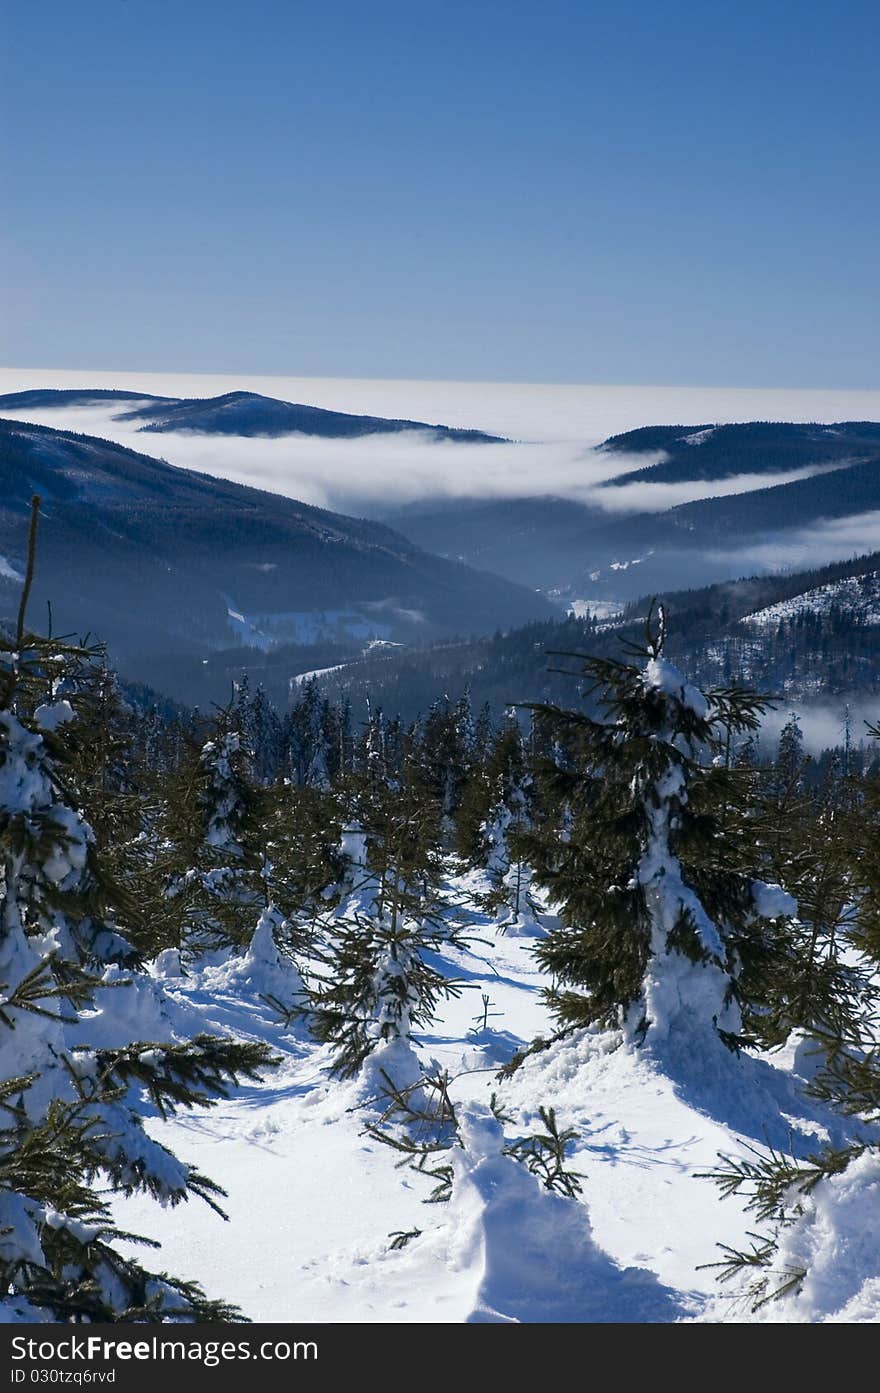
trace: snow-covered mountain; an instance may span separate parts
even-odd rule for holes
[[[758,576],[691,589],[660,592],[667,613],[669,651],[708,685],[736,681],[785,696],[787,700],[842,698],[841,702],[860,694],[872,710],[880,690],[880,555],[876,552],[854,560],[802,572]],[[648,599],[644,596],[613,613],[591,612],[593,601],[586,600],[568,615],[492,637],[428,646],[419,650],[374,649],[318,679],[328,692],[360,702],[368,691],[377,704],[410,717],[427,708],[438,689],[454,698],[468,690],[476,706],[488,701],[497,712],[514,702],[571,700],[575,687],[563,670],[571,665],[557,655],[587,651],[620,656],[622,643],[642,641]]]
[[[871,570],[856,575],[848,576],[808,590],[789,598],[755,611],[746,616],[743,622],[760,626],[771,626],[806,615],[827,615],[836,610],[841,617],[848,617],[854,622],[866,625],[880,625],[880,570]]]
[[[38,615],[51,602],[55,632],[89,631],[108,641],[116,656],[175,651],[193,656],[240,644],[266,650],[280,642],[313,643],[318,639],[422,639],[446,633],[488,631],[552,614],[551,604],[523,587],[428,554],[388,528],[178,468],[108,441],[14,421],[3,421],[0,434],[0,619],[14,613],[24,567],[28,504],[33,492],[42,496],[38,565],[31,612]]]
[[[249,391],[234,391],[208,398],[149,397],[126,390],[77,389],[34,389],[0,396],[0,416],[8,411],[51,410],[94,405],[119,406],[113,417],[117,420],[134,423],[140,431],[157,433],[181,431],[247,437],[278,437],[295,434],[334,439],[352,439],[373,435],[415,432],[433,439],[468,443],[497,442],[499,438],[477,430],[459,429],[417,421],[352,414],[283,401]]]
[[[871,516],[880,510],[880,425],[869,422],[844,422],[831,426],[788,423],[754,423],[720,426],[648,427],[607,439],[597,453],[620,461],[621,471],[593,490],[586,501],[544,496],[492,499],[430,500],[380,514],[384,520],[429,549],[574,598],[632,599],[644,593],[747,575],[763,551],[770,569],[775,551],[795,542],[806,555],[828,560],[871,549],[877,529]],[[668,490],[692,488],[704,490],[715,483],[718,493],[667,506]],[[845,536],[823,542],[821,532],[833,521],[846,520]],[[645,465],[626,468],[641,456]]]

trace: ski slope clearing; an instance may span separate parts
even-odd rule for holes
[[[211,1110],[148,1123],[148,1128],[227,1189],[228,1224],[196,1201],[158,1214],[152,1202],[137,1197],[114,1205],[119,1224],[162,1240],[156,1263],[196,1279],[210,1292],[236,1300],[250,1319],[289,1322],[664,1322],[684,1320],[879,1320],[880,1274],[873,1228],[823,1283],[822,1257],[835,1247],[838,1219],[824,1211],[797,1241],[812,1243],[816,1266],[802,1297],[774,1303],[756,1315],[724,1295],[711,1268],[721,1243],[742,1247],[755,1223],[737,1200],[719,1201],[717,1187],[699,1174],[716,1166],[719,1152],[737,1156],[770,1143],[804,1155],[841,1134],[839,1120],[803,1096],[797,1051],[764,1059],[736,1058],[714,1039],[670,1039],[647,1050],[625,1044],[615,1033],[581,1031],[530,1057],[513,1076],[499,1084],[496,1071],[518,1050],[551,1028],[531,950],[553,915],[500,927],[473,903],[489,886],[484,872],[472,872],[446,882],[447,914],[474,935],[467,948],[446,950],[435,964],[464,988],[411,1048],[401,1040],[378,1046],[356,1078],[342,1083],[329,1075],[330,1049],[311,1042],[301,1024],[285,1029],[265,997],[293,1002],[302,986],[295,969],[277,954],[265,921],[244,958],[219,958],[184,978],[174,954],[161,954],[152,975],[188,1023],[269,1042],[281,1061],[263,1083],[243,1087]],[[434,1183],[364,1131],[382,1112],[383,1069],[397,1083],[446,1070],[460,1123],[461,1145],[451,1148],[452,1188],[449,1203],[429,1204]],[[577,1132],[565,1159],[582,1190],[572,1198],[550,1191],[503,1147],[541,1130],[540,1107],[555,1108],[559,1126]],[[843,1175],[851,1237],[867,1187],[878,1188],[875,1160]],[[495,1092],[503,1122],[489,1109]]]

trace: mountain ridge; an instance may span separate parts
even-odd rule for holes
[[[144,433],[166,433],[178,431],[201,434],[237,435],[246,438],[278,438],[295,433],[330,439],[354,439],[368,436],[412,432],[455,443],[503,443],[503,438],[480,431],[404,419],[352,414],[283,400],[241,390],[206,398],[177,398],[112,389],[34,389],[0,396],[0,416],[7,410],[49,409],[111,402],[140,404],[117,414],[114,420],[144,423],[135,428]]]
[[[664,602],[667,625],[666,656],[686,667],[703,686],[741,684],[773,694],[778,704],[839,700],[842,706],[854,693],[870,704],[880,699],[880,669],[877,664],[880,630],[880,551],[847,560],[783,575],[752,575],[691,589],[639,597],[612,620],[571,615],[535,622],[503,634],[434,644],[420,650],[376,651],[349,660],[345,665],[318,678],[320,688],[333,699],[347,699],[357,711],[368,696],[372,706],[410,720],[428,708],[439,689],[453,702],[468,691],[476,709],[488,701],[496,718],[513,703],[554,702],[571,706],[582,689],[576,660],[561,661],[554,653],[581,653],[625,659],[630,645],[641,643],[651,598]]]
[[[489,631],[553,611],[548,601],[525,588],[432,555],[381,523],[345,516],[247,486],[187,470],[100,438],[18,421],[0,420],[0,598],[8,618],[26,550],[27,511],[32,493],[42,496],[38,569],[33,594],[35,607],[51,602],[57,630],[92,630],[108,641],[115,657],[170,650],[205,655],[238,639],[258,649],[292,641],[313,643],[328,637],[426,640],[445,633]]]
[[[750,423],[721,427],[647,427],[608,439],[598,450],[630,456],[635,442],[640,453],[653,454],[671,440],[680,442],[679,456],[618,475],[594,486],[593,501],[537,496],[510,499],[431,500],[379,513],[381,519],[435,552],[459,559],[573,598],[631,600],[647,589],[683,588],[696,570],[713,581],[740,574],[742,544],[779,540],[829,520],[880,512],[880,423],[846,422],[827,427],[792,423]],[[652,486],[688,483],[718,484],[719,492],[662,508],[652,505]],[[768,475],[765,486],[724,493],[723,481],[739,474],[757,478]],[[784,483],[772,482],[773,474],[802,473]],[[613,496],[620,489],[620,504],[630,497],[631,507],[624,509]],[[736,441],[746,442],[738,455]]]

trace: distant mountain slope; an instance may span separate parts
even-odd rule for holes
[[[651,427],[612,438],[599,448],[629,458],[633,454],[670,450],[672,459],[615,477],[595,492],[596,503],[554,498],[432,500],[382,514],[382,519],[398,528],[418,544],[550,591],[560,591],[574,597],[628,600],[650,589],[678,589],[697,577],[713,582],[742,572],[742,544],[776,540],[835,518],[854,517],[880,511],[880,423],[853,422],[833,426],[750,424],[721,427]],[[719,494],[658,511],[650,509],[651,485],[685,482],[718,481]],[[737,475],[792,473],[810,470],[808,476],[739,493],[723,494],[724,480]],[[631,512],[611,511],[598,506],[600,498],[626,482],[633,485]]]
[[[458,443],[497,443],[501,439],[477,430],[459,429],[423,422],[344,413],[306,405],[291,403],[245,391],[236,391],[210,398],[171,398],[124,391],[77,389],[59,390],[51,389],[0,395],[0,411],[50,409],[101,402],[137,403],[114,418],[138,423],[141,431],[158,433],[180,431],[248,437],[280,437],[292,434],[338,439],[353,439],[371,435],[416,432]]]
[[[607,531],[613,520],[600,508],[557,497],[539,496],[507,499],[454,498],[413,503],[381,514],[382,520],[406,534],[414,543],[427,549],[545,589],[566,585],[591,560],[595,532]]]
[[[604,452],[630,456],[662,450],[669,458],[619,475],[609,482],[611,487],[638,482],[667,483],[694,480],[720,480],[743,474],[787,473],[880,457],[880,422],[844,422],[832,425],[762,422],[740,424],[646,427],[608,438],[599,449]]]
[[[500,439],[476,430],[463,430],[422,422],[343,413],[305,405],[289,403],[248,392],[232,392],[215,398],[184,400],[168,405],[162,403],[150,404],[126,413],[124,419],[145,420],[144,431],[160,432],[181,430],[245,436],[281,436],[294,433],[339,439],[357,438],[370,435],[414,431],[453,441],[476,443],[496,442]]]
[[[758,576],[667,594],[668,654],[704,685],[740,682],[776,696],[783,703],[841,698],[840,707],[853,694],[863,694],[868,710],[880,705],[880,552],[843,563],[784,576]],[[512,703],[547,700],[577,706],[582,685],[563,671],[577,671],[577,661],[557,655],[576,652],[623,657],[626,643],[642,641],[647,601],[641,598],[612,623],[572,617],[532,623],[508,633],[461,642],[443,642],[420,649],[376,649],[319,679],[320,687],[335,698],[347,697],[358,712],[367,702],[408,719],[427,709],[440,691],[454,701],[467,690],[476,709],[488,701],[497,717]]]
[[[839,468],[789,483],[732,495],[688,502],[669,511],[668,518],[674,526],[700,539],[712,535],[750,537],[763,533],[807,527],[821,520],[860,514],[880,510],[880,450],[875,457],[865,462]]]
[[[42,495],[38,572],[32,600],[34,621],[40,623],[51,601],[55,632],[90,630],[110,642],[116,656],[149,652],[208,653],[236,642],[265,650],[280,642],[317,643],[332,639],[404,638],[421,641],[447,633],[487,632],[553,613],[550,603],[528,589],[428,554],[380,523],[349,518],[240,485],[179,469],[112,442],[6,419],[0,429],[0,619],[13,613],[24,558],[27,506],[33,491]]]
[[[163,401],[174,402],[175,398],[159,398],[139,392],[113,389],[87,389],[30,389],[14,393],[0,394],[0,412],[33,409],[52,409],[98,403]]]
[[[766,627],[797,619],[802,616],[826,616],[835,612],[840,616],[850,616],[853,622],[871,626],[880,625],[880,571],[875,569],[829,582],[755,611],[744,617],[745,623]]]

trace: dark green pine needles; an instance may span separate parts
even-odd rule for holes
[[[749,984],[773,949],[773,924],[795,911],[792,899],[760,881],[749,843],[745,803],[746,784],[727,758],[734,736],[756,729],[765,702],[753,692],[722,689],[702,694],[662,655],[664,628],[662,610],[630,662],[568,654],[581,660],[585,692],[595,714],[543,705],[532,708],[547,754],[541,772],[543,799],[552,812],[525,842],[539,880],[560,907],[560,924],[536,950],[541,965],[555,978],[549,1001],[561,1025],[619,1025],[636,1042],[709,1027],[731,1046],[742,1040]]]

